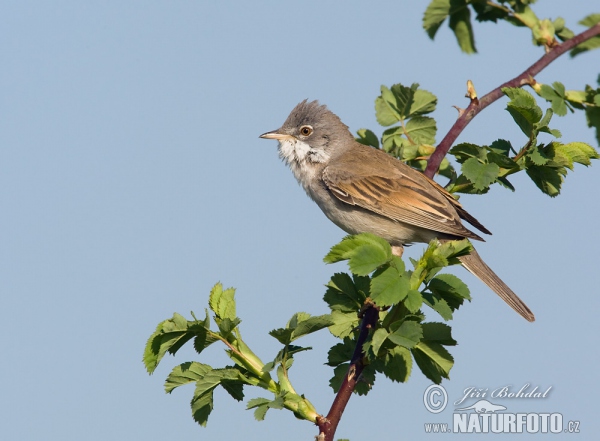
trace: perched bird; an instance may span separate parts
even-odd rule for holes
[[[483,241],[481,237],[468,229],[461,223],[463,219],[482,232],[492,234],[463,208],[445,189],[423,174],[381,150],[358,143],[344,123],[325,106],[313,101],[304,100],[293,109],[280,129],[262,134],[260,138],[275,139],[279,141],[279,155],[290,167],[294,175],[309,196],[332,222],[348,233],[353,234],[368,232],[384,238],[397,250],[406,244],[417,242],[428,242],[435,238],[442,241],[466,238]],[[521,299],[486,265],[474,249],[469,255],[460,257],[461,264],[487,285],[526,320],[534,322],[534,315]]]

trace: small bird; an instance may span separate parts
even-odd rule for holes
[[[329,219],[347,233],[354,234],[369,232],[381,237],[388,241],[396,253],[405,245],[417,242],[427,243],[436,238],[441,241],[467,238],[483,241],[481,237],[468,229],[462,223],[463,219],[485,234],[492,234],[463,208],[453,196],[433,180],[383,151],[358,143],[346,125],[324,105],[304,100],[293,109],[280,129],[262,134],[261,138],[279,140],[279,155],[291,169],[298,182]],[[521,299],[488,267],[474,249],[470,254],[459,258],[462,265],[487,285],[527,321],[535,321],[534,315]]]

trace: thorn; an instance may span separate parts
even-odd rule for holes
[[[457,106],[451,106],[454,107],[458,112],[458,118],[460,118],[464,113],[465,111],[466,110]]]

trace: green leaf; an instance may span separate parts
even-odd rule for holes
[[[506,110],[510,113],[514,120],[526,136],[531,137],[534,131],[534,124],[538,123],[542,118],[542,111],[535,101],[535,98],[528,92],[520,88],[503,88],[502,91],[511,99],[507,105]]]
[[[334,368],[334,376],[330,379],[329,384],[335,394],[338,392],[347,374],[350,363],[341,364]]]
[[[567,114],[567,105],[565,99],[564,92],[564,86],[560,82],[553,83],[554,88],[546,84],[541,85],[539,92],[540,96],[545,99],[551,103],[553,112],[560,116],[563,116]],[[557,85],[561,85],[557,88],[556,87]],[[562,94],[561,92],[562,87]]]
[[[412,321],[407,320],[401,323],[399,327],[393,332],[389,334],[388,338],[391,342],[409,349],[414,347],[418,344],[421,339],[423,335],[422,327],[419,323]]]
[[[416,313],[422,306],[423,300],[421,293],[417,290],[409,290],[406,299],[404,300],[404,304],[408,310],[412,313]]]
[[[267,404],[271,401],[265,398],[256,398],[248,401],[247,409],[255,408],[254,417],[257,421],[263,421],[269,408]]]
[[[463,52],[469,54],[476,53],[473,31],[470,18],[470,11],[465,2],[455,0],[453,6],[462,3],[465,5],[450,15],[449,25],[454,33],[460,48]]]
[[[463,163],[467,160],[471,158],[476,158],[482,161],[486,159],[487,152],[484,148],[474,144],[468,143],[460,143],[453,147],[449,152],[450,154],[454,155],[459,163]]]
[[[548,163],[548,157],[542,145],[538,145],[529,148],[525,156],[529,161],[535,165],[544,165]]]
[[[208,418],[213,408],[213,389],[206,393],[201,395],[191,401],[191,406],[193,419],[199,424],[204,427],[206,426]]]
[[[451,320],[453,316],[452,309],[443,297],[442,299],[440,295],[424,292],[422,294],[424,302],[440,315],[444,320]]]
[[[152,374],[167,351],[177,350],[179,348],[190,339],[194,337],[194,333],[188,333],[188,322],[184,317],[179,314],[175,313],[172,318],[163,321],[159,323],[154,333],[149,338],[146,344],[143,357],[143,361],[148,372]]]
[[[293,341],[303,336],[320,330],[326,328],[335,324],[335,322],[330,314],[323,315],[311,317],[305,320],[300,322],[294,330],[292,336],[292,341]]]
[[[361,308],[366,298],[365,293],[360,291],[350,276],[345,273],[336,273],[331,278],[327,285],[327,290],[324,296],[324,300],[332,310],[337,310],[345,312],[356,312]],[[366,278],[368,284],[369,282],[368,278]]]
[[[454,360],[450,354],[443,346],[438,343],[421,341],[411,351],[414,358],[417,364],[425,376],[433,382],[437,384],[441,383],[442,377],[449,380],[449,372],[453,366]]]
[[[379,124],[385,127],[396,123],[400,121],[401,117],[396,105],[394,96],[390,90],[385,86],[381,85],[381,95],[375,99],[376,118]]]
[[[350,361],[354,351],[355,341],[349,338],[344,338],[343,343],[339,343],[330,348],[328,355],[328,360],[327,365],[334,367],[342,363]]]
[[[417,83],[413,83],[410,87],[405,86],[401,84],[394,84],[391,88],[391,92],[394,97],[394,101],[396,104],[401,119],[407,118],[412,115],[411,109],[414,103],[415,94],[417,89],[419,85]]]
[[[371,130],[365,129],[358,129],[357,133],[359,137],[355,139],[360,143],[364,145],[371,146],[375,148],[379,148],[379,141],[377,136]]]
[[[393,263],[379,269],[374,273],[371,282],[371,287],[370,291],[372,300],[379,306],[389,306],[403,300],[406,296],[410,287],[408,277],[404,276],[405,267],[402,261],[398,257],[393,256],[392,261]]]
[[[506,140],[502,139],[497,139],[489,146],[489,150],[498,154],[504,156],[508,157],[512,151],[514,151],[510,142]]]
[[[390,333],[384,328],[379,328],[373,333],[370,344],[372,350],[374,355],[378,356],[381,347],[387,339]]]
[[[423,330],[423,340],[429,342],[435,342],[444,345],[448,345],[453,346],[458,343],[452,338],[451,333],[451,327],[443,323],[433,322],[432,322],[422,324]]]
[[[497,165],[501,168],[510,169],[508,170],[519,168],[519,165],[512,159],[505,155],[499,154],[494,151],[490,150],[487,154],[487,162],[492,163]]]
[[[599,23],[600,23],[600,13],[594,13],[587,16],[578,23],[580,24],[587,27],[591,27]]]
[[[485,164],[480,162],[474,158],[469,158],[462,165],[462,171],[465,176],[473,185],[476,189],[481,190],[488,188],[493,182],[495,182],[500,172],[500,167],[496,164]]]
[[[450,0],[432,0],[427,7],[423,17],[423,26],[430,38],[433,40],[437,31],[446,18],[449,16],[450,10]]]
[[[547,194],[552,197],[557,196],[560,192],[561,187],[564,177],[567,173],[566,169],[563,167],[535,166],[529,166],[526,171],[529,176],[543,193]]]
[[[347,236],[339,243],[333,246],[323,260],[327,263],[333,263],[348,259],[349,268],[354,274],[361,275],[367,275],[377,268],[390,260],[392,256],[390,244],[383,239],[369,233],[362,233],[357,235]]]
[[[235,289],[231,288],[224,290],[221,283],[218,283],[212,288],[209,299],[209,305],[211,309],[216,315],[218,319],[228,319],[232,321],[236,319],[236,312],[234,296],[235,294]]]
[[[437,97],[432,93],[428,91],[422,89],[418,89],[414,91],[413,101],[410,108],[410,116],[415,115],[424,115],[432,112],[435,110],[437,102]],[[413,88],[415,85],[413,83]]]
[[[403,347],[397,346],[390,351],[386,358],[384,366],[382,371],[384,375],[393,381],[400,382],[406,382],[411,374],[412,366],[412,359],[409,350]]]
[[[212,370],[212,367],[208,365],[196,362],[186,362],[175,367],[168,376],[165,383],[165,392],[170,393],[176,388],[182,385],[197,381],[203,377],[208,372]]]
[[[428,289],[433,293],[446,301],[446,302],[453,311],[463,304],[464,299],[471,300],[469,289],[466,284],[457,277],[451,274],[440,274],[431,280],[428,285]]]
[[[349,313],[345,313],[338,311],[332,311],[331,316],[334,324],[328,327],[329,331],[336,337],[343,338],[349,336],[352,332],[357,326],[359,322],[356,312]]]
[[[290,343],[291,341],[292,336],[293,332],[293,329],[279,328],[273,330],[269,332],[269,336],[270,335],[279,341],[280,343],[285,345]]]
[[[546,148],[546,154],[553,162],[573,170],[573,163],[578,163],[587,166],[591,165],[591,159],[599,159],[600,156],[594,148],[588,144],[580,142],[575,142],[567,144],[562,144],[557,142],[553,142]]]
[[[406,124],[406,133],[415,144],[435,144],[435,137],[437,129],[435,120],[433,118],[422,116],[413,116]]]
[[[600,36],[597,35],[589,39],[576,46],[571,51],[569,56],[574,57],[584,52],[600,47]],[[600,14],[596,13],[597,14],[591,14],[586,17],[582,20],[579,23],[585,26],[591,27],[600,22]]]

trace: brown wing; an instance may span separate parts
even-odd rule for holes
[[[487,232],[483,226],[464,211],[458,202],[440,186],[417,171],[381,151],[361,146],[346,153],[323,170],[322,179],[327,188],[340,200],[349,204],[358,206],[395,220],[441,233],[481,240],[479,236],[465,228],[460,221],[462,213],[467,221],[474,220],[476,228],[482,226],[482,231]]]

